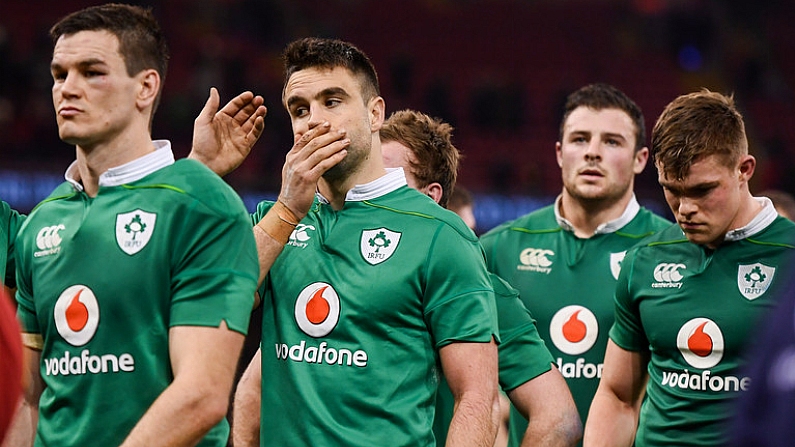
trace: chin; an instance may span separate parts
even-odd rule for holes
[[[71,126],[64,126],[59,129],[59,138],[63,141],[70,144],[78,144],[82,140],[81,136],[74,131],[74,129],[70,129]]]
[[[701,233],[691,233],[685,232],[685,235],[690,242],[695,244],[702,245],[713,245],[715,239],[705,234]]]

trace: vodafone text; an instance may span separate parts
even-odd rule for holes
[[[603,366],[603,364],[586,363],[584,358],[579,358],[575,361],[570,363],[564,363],[562,358],[558,357],[557,360],[557,366],[563,376],[568,379],[573,378],[585,378],[589,379],[594,378],[601,378]]]
[[[336,349],[328,346],[325,341],[320,343],[319,346],[306,346],[306,341],[302,340],[299,344],[289,346],[285,344],[276,343],[275,346],[277,359],[281,360],[285,360],[289,359],[297,362],[301,362],[334,365],[332,364],[362,367],[366,367],[368,359],[367,352],[360,350],[352,351],[344,348]]]
[[[696,372],[691,373],[687,370],[680,372],[662,372],[662,381],[661,385],[674,388],[687,389],[698,391],[746,391],[750,383],[750,377],[722,376],[712,376],[710,370],[705,370],[700,373]]]
[[[134,359],[132,355],[128,353],[124,353],[117,357],[113,354],[97,355],[92,355],[87,349],[83,349],[79,356],[73,356],[66,350],[61,358],[54,358],[44,359],[45,369],[45,375],[71,375],[94,374],[123,371],[124,372],[130,372],[134,371]]]

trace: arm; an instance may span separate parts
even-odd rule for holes
[[[565,380],[557,368],[551,370],[524,383],[518,387],[508,392],[510,400],[521,414],[528,419],[529,423],[521,444],[522,447],[541,446],[575,446],[582,437],[582,424],[577,409]]]
[[[647,377],[646,366],[649,360],[647,352],[628,351],[621,348],[612,341],[608,340],[602,377],[589,412],[585,429],[584,446],[629,446],[633,445],[644,388]]]
[[[245,338],[242,334],[229,330],[223,321],[219,327],[177,326],[169,330],[169,348],[174,380],[153,403],[122,444],[123,447],[144,446],[195,446],[209,430],[226,416],[236,365]]]
[[[258,350],[240,379],[234,396],[232,424],[232,438],[234,447],[258,447],[260,443],[261,381],[261,350]]]
[[[311,129],[297,139],[293,147],[287,154],[282,173],[282,186],[277,202],[254,227],[254,231],[260,266],[260,273],[258,284],[261,284],[273,263],[280,253],[296,226],[307,214],[313,202],[319,179],[329,169],[341,161],[348,154],[346,149],[350,142],[344,133],[330,130],[330,125],[326,122]]]
[[[263,105],[264,99],[249,92],[244,92],[234,98],[218,111],[220,100],[217,89],[211,88],[208,100],[194,123],[193,147],[188,157],[200,161],[222,177],[237,168],[248,155],[265,128],[264,118],[268,110]]]
[[[493,341],[488,343],[464,342],[455,342],[442,347],[439,352],[444,373],[455,401],[454,414],[448,431],[447,446],[472,446],[491,447],[496,437],[499,413],[498,372],[497,344]]]
[[[24,363],[25,384],[24,397],[19,406],[6,436],[2,443],[2,447],[24,447],[33,446],[38,418],[38,405],[44,386],[40,374],[40,363],[41,351],[25,346],[24,351]]]

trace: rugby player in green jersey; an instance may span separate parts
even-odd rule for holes
[[[581,437],[581,423],[565,382],[558,370],[552,366],[552,357],[538,334],[533,318],[520,301],[515,290],[493,274],[491,278],[494,287],[501,341],[499,348],[500,384],[523,416],[531,421],[523,439],[522,446],[573,446]],[[380,130],[385,168],[402,168],[409,187],[419,190],[441,205],[446,206],[456,183],[459,153],[451,141],[452,127],[419,112],[404,110],[392,114]],[[445,383],[439,390],[434,427],[437,444],[444,445],[448,428],[453,412],[453,399]],[[237,389],[240,403],[259,401],[261,369],[256,359],[247,370]],[[256,437],[259,428],[258,407],[249,408],[248,417],[236,418],[233,431],[236,436],[236,445],[251,445],[250,436]]]
[[[262,97],[254,95],[250,92],[244,92],[235,97],[219,110],[220,98],[217,90],[212,88],[207,101],[199,116],[195,119],[193,146],[188,158],[192,158],[202,162],[219,175],[225,175],[237,167],[249,153],[264,129],[264,117],[266,110],[262,103]],[[15,241],[17,232],[26,217],[10,207],[6,202],[0,200],[0,278],[5,278],[3,286],[13,294],[16,288],[15,267]],[[15,421],[15,428],[6,440],[6,445],[12,446],[23,445],[24,441],[13,436],[27,437],[36,423],[37,413],[26,407]]]
[[[39,412],[37,432],[19,435],[17,445],[35,445],[226,445],[228,429],[223,420],[258,272],[254,243],[241,200],[217,176],[194,161],[174,161],[169,142],[151,140],[150,128],[166,69],[167,51],[160,29],[149,11],[126,5],[105,5],[83,9],[64,18],[50,30],[55,46],[52,59],[53,97],[61,140],[75,145],[77,159],[67,172],[67,181],[25,219],[16,240],[19,316],[23,326],[30,378],[24,413]],[[241,141],[245,147],[231,149],[245,154],[263,129],[262,99],[249,93],[238,98],[247,105],[223,118],[211,110],[219,102],[215,91],[199,120],[197,141],[233,138],[211,144],[224,150]],[[232,133],[215,125],[232,120],[238,128]]]
[[[433,406],[441,365],[457,403],[447,441],[459,446],[490,446],[496,433],[495,409],[498,405],[496,312],[493,293],[477,239],[458,217],[408,186],[402,171],[384,169],[379,134],[385,113],[375,71],[366,55],[349,43],[336,40],[305,38],[289,44],[284,54],[286,76],[282,100],[291,118],[296,144],[287,155],[282,186],[277,202],[261,202],[253,216],[264,281],[262,290],[263,322],[261,365],[260,445],[433,446]],[[234,422],[245,419],[252,406],[239,392],[235,401]],[[308,181],[294,188],[283,180],[296,174]],[[316,201],[304,201],[316,191]],[[456,259],[456,268],[450,268],[450,259]]]
[[[749,185],[757,163],[749,151],[743,120],[732,98],[706,90],[678,97],[663,110],[652,131],[652,151],[660,185],[677,223],[631,248],[624,259],[615,292],[616,321],[610,331],[602,377],[586,423],[585,446],[636,446],[641,447],[683,445],[706,447],[726,445],[726,430],[733,399],[749,387],[750,380],[743,369],[745,348],[749,344],[758,318],[775,304],[777,289],[787,282],[795,240],[795,223],[778,215],[770,199],[751,195]]]
[[[498,324],[502,341],[498,348],[500,384],[512,403],[529,423],[521,439],[521,446],[574,446],[581,438],[582,428],[577,411],[565,381],[557,368],[552,366],[552,357],[538,333],[533,317],[520,300],[517,291],[496,275],[491,274],[498,314]],[[452,126],[415,111],[403,110],[394,113],[386,120],[381,130],[382,150],[386,167],[399,167],[404,170],[409,186],[423,192],[444,207],[449,207],[449,201],[455,190],[460,154],[451,141]],[[448,390],[444,385],[439,391],[435,424],[438,444],[443,445],[453,406]],[[507,442],[508,437],[506,432],[502,442]]]
[[[671,224],[638,204],[633,190],[635,177],[644,169],[648,156],[644,119],[640,108],[622,92],[610,85],[592,83],[568,95],[560,128],[560,140],[555,147],[564,187],[555,203],[503,224],[481,236],[489,269],[504,279],[519,291],[521,299],[537,320],[538,328],[570,389],[580,416],[584,421],[599,382],[607,339],[607,332],[613,321],[614,309],[612,297],[624,252],[643,238]],[[514,411],[511,418],[511,445],[516,446],[525,430],[525,421]]]

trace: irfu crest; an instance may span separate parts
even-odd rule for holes
[[[740,292],[747,300],[754,300],[766,292],[773,279],[776,269],[775,267],[769,267],[759,263],[748,265],[740,265],[738,269],[737,283]]]
[[[155,227],[156,218],[156,214],[150,213],[138,209],[134,211],[117,215],[116,222],[116,239],[119,246],[123,251],[129,255],[134,255],[146,246],[150,239]]]
[[[395,252],[401,237],[401,233],[391,231],[385,228],[380,228],[373,230],[363,230],[360,243],[361,250],[361,254],[368,263],[375,265],[384,262]]]
[[[626,251],[615,253],[610,253],[610,268],[613,276],[617,281],[620,271],[621,267],[621,263],[626,255]]]

